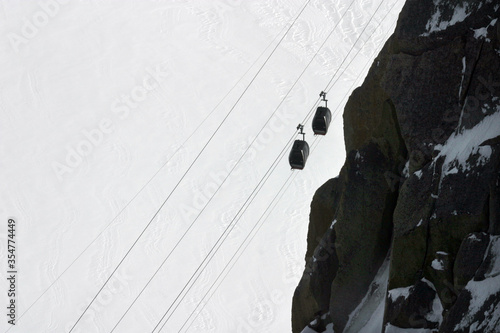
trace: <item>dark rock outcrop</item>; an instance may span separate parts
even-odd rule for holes
[[[311,221],[309,230],[308,231],[307,242],[308,246],[305,258],[306,262],[311,258],[315,249],[321,241],[321,239],[331,225],[334,218],[336,204],[338,203],[340,194],[340,183],[338,178],[333,178],[328,181],[319,188],[316,192],[311,203],[311,207],[309,219]]]
[[[500,236],[490,236],[487,243],[488,249],[483,251],[484,259],[473,278],[467,284],[459,294],[457,299],[440,328],[440,332],[462,332],[460,333],[470,332],[472,327],[474,332],[498,332],[500,329]],[[481,253],[480,249],[476,247],[477,254]]]
[[[386,317],[389,322],[398,327],[403,328],[412,328],[416,326],[428,329],[434,329],[438,327],[439,323],[429,318],[428,314],[432,313],[434,302],[437,296],[434,288],[424,281],[417,281],[415,285],[408,289],[408,296],[400,296],[394,299],[388,296]]]
[[[390,250],[390,265],[384,327],[425,328],[442,332],[468,332],[472,326],[475,332],[500,332],[500,243],[495,235],[500,234],[500,82],[500,1],[408,0],[400,15],[396,29],[374,62],[363,84],[351,94],[344,111],[344,134],[347,157],[339,177],[329,181],[319,189],[312,200],[305,271],[293,298],[292,321],[293,332],[299,332],[312,320],[316,311],[328,311],[336,332],[342,332],[353,310],[359,305],[382,262]],[[402,290],[405,296],[392,297]]]

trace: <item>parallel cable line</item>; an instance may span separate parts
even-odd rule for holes
[[[179,331],[180,333],[191,317],[217,283],[226,270],[228,271],[217,287],[195,317],[191,323],[192,324],[197,317],[199,315],[215,292],[222,283],[253,239],[272,212],[283,195],[285,193],[292,182],[289,182],[290,178],[293,181],[297,174],[297,172],[291,172],[271,202],[264,211],[250,231],[230,259],[221,272],[200,301],[181,327]],[[311,145],[311,153],[315,148],[315,144],[319,137],[316,137]],[[253,235],[254,230],[258,230]],[[187,329],[188,330],[190,328],[191,324]],[[279,199],[276,198],[280,195]],[[232,263],[231,267],[228,266]],[[238,255],[238,258],[234,258]],[[287,188],[283,191],[285,187]]]
[[[231,93],[235,89],[262,57],[265,53],[278,38],[292,20],[289,21],[266,47],[252,64],[248,68],[246,71],[204,118],[185,140],[179,146],[163,164],[136,193],[120,210],[110,221],[94,238],[68,266],[63,271],[28,307],[16,320],[16,323],[39,301],[82,256],[102,235],[143,191],[159,173],[184,146],[205,123],[226,99]],[[11,326],[6,332],[10,331],[13,326]]]
[[[344,74],[346,70],[351,64],[357,56],[361,50],[362,49],[360,49],[349,63],[344,69],[341,75],[335,81],[330,88],[325,88],[325,91],[329,92],[334,86],[340,77]],[[388,12],[377,26],[374,30],[370,36],[371,37],[380,26],[381,24],[393,9],[398,1],[396,0],[393,4]],[[363,73],[368,65],[370,65],[370,64],[369,60],[364,66],[357,78],[352,82],[351,87],[348,91],[352,91],[352,88],[357,81],[359,80],[361,73]],[[332,122],[336,118],[338,114],[337,110],[339,109],[340,105],[342,105],[344,100],[348,97],[347,96],[346,94],[343,99],[336,109],[332,116]],[[387,37],[393,26],[395,26],[396,22],[394,22],[388,30],[383,40],[387,40],[388,37]],[[332,82],[333,78],[332,79],[327,86]]]
[[[340,75],[336,76],[338,72],[353,50],[357,43],[361,38],[363,34],[370,24],[372,20],[384,1],[382,0],[379,4],[374,13],[361,32],[346,56],[339,66],[330,80],[323,91],[328,93],[335,85],[352,63],[360,52],[362,47],[357,51],[355,56],[351,59]],[[391,7],[384,17],[380,21],[377,26],[374,30],[370,35],[368,39],[372,37],[381,24],[393,9],[398,1],[396,0]],[[304,119],[303,123],[307,123],[312,115],[308,114]],[[361,72],[363,72],[367,65],[366,64]],[[332,120],[333,121],[337,115],[336,113]],[[332,80],[336,77],[336,79],[332,84]],[[391,27],[395,25],[393,24]],[[367,43],[365,42],[363,45]],[[329,87],[331,83],[332,85]]]
[[[214,285],[219,279],[222,274],[226,271],[228,265],[225,265],[223,270],[204,296],[197,305],[191,314],[186,320],[178,332],[181,332],[193,314],[204,300]],[[266,214],[269,209],[269,205],[259,219],[256,225],[254,225],[243,241],[243,242],[238,248],[230,259],[228,263],[229,264],[231,263],[242,247],[245,242],[250,236],[255,229],[258,224],[261,220],[264,214]],[[282,192],[283,189],[286,184],[291,185],[287,182],[292,178],[292,179],[298,174],[295,172],[291,172],[287,179],[278,192],[278,195],[281,191],[283,195],[286,190]],[[277,196],[270,203],[273,204]],[[203,307],[197,315],[202,311],[204,307]],[[234,261],[233,266],[229,270],[231,270],[235,263]],[[192,320],[194,321],[197,316]],[[269,214],[273,211],[271,210]],[[238,257],[236,261],[240,258]],[[288,185],[287,188],[288,190]],[[208,299],[207,302],[208,304]]]
[[[154,332],[164,318],[183,293],[184,294],[158,332],[160,332],[176,310],[182,301],[201,275],[201,274],[211,261],[231,232],[237,224],[262,188],[273,173],[284,154],[289,149],[290,144],[297,135],[297,130],[289,140],[267,171],[235,216],[223,233],[216,242],[210,251],[177,296],[153,330],[152,332]],[[314,107],[308,112],[311,113],[314,109]],[[201,268],[201,273],[197,275]],[[187,287],[187,292],[183,292]],[[205,267],[202,266],[206,262]],[[190,282],[194,279],[193,283]]]
[[[213,139],[234,109],[265,66],[300,16],[310,2],[312,0],[307,0],[305,4],[300,11],[292,23],[273,50],[259,69],[245,89],[243,91],[237,100],[210,137],[196,157],[161,205],[128,250],[109,276],[80,316],[79,317],[68,333],[71,333],[104,288],[132,250],[159,213],[163,207],[170,198],[180,184]]]
[[[265,184],[280,161],[282,156],[287,150],[290,144],[296,135],[295,133],[281,151],[278,156],[273,162],[259,182],[239,210],[230,223],[219,237],[214,245],[188,281],[166,311],[152,331],[153,333],[155,331],[172,308],[176,304],[172,311],[158,331],[160,332],[182,302],[184,298],[194,285],[203,271],[211,261],[229,235],[253,201]],[[184,296],[180,296],[184,293]]]
[[[159,330],[160,332],[178,307],[184,298],[191,289],[203,271],[203,264],[206,262],[205,268],[211,261],[230,233],[234,228],[262,188],[276,167],[283,155],[289,148],[290,144],[297,135],[297,130],[292,136],[269,168],[265,175],[261,179],[228,226],[226,228],[199,266],[177,296],[155,327],[154,326],[153,333],[182,294],[188,288],[186,292],[179,302],[178,302],[173,311]],[[165,262],[165,260],[155,273],[154,275],[156,275],[161,267]],[[315,106],[308,112],[311,113],[315,110]],[[241,159],[246,154],[246,150],[240,158]],[[196,274],[201,270],[200,274],[195,278]],[[194,278],[193,283],[188,287],[188,286]],[[146,286],[151,282],[152,278],[148,282]],[[247,150],[251,147],[251,143],[247,149]],[[230,173],[229,174],[224,181],[229,177]],[[224,184],[222,183],[219,188]],[[145,287],[141,292],[144,291]]]
[[[318,49],[316,53],[311,59],[302,72],[281,101],[271,116],[264,125],[257,135],[247,148],[238,161],[220,185],[216,191],[202,209],[188,229],[185,232],[160,266],[146,284],[146,286],[141,290],[139,294],[132,303],[127,309],[124,315],[120,318],[118,323],[114,327],[111,332],[115,330],[118,324],[122,321],[124,317],[135,303],[140,296],[153,279],[157,274],[166,261],[184,238],[193,225],[203,212],[210,202],[220,189],[231,174],[234,169],[239,163],[243,157],[250,148],[257,138],[259,134],[263,131],[265,127],[293,89],[319,52],[333,32],[350,8],[354,2],[353,0],[348,8],[344,13],[339,21],[335,26],[323,43]]]
[[[325,44],[345,15],[347,13],[354,2],[354,0],[353,0],[346,11],[344,13],[339,21],[332,30],[327,37],[320,47],[318,49],[314,56],[311,59],[305,68],[302,72],[289,90],[285,97],[282,100],[274,112],[273,115],[278,109],[292,90],[298,82],[299,80],[305,72],[305,71],[309,66],[317,55],[321,49]],[[198,218],[203,211],[210,202],[225,181],[230,175],[232,171],[231,169],[231,172],[226,177],[223,182],[212,196],[203,209],[197,217]],[[263,127],[254,140],[249,146],[242,156],[243,157],[248,150],[261,132],[265,128]],[[149,283],[150,283],[152,279],[150,279],[146,285],[146,288]],[[160,269],[162,267],[165,261],[160,265]],[[153,274],[155,275],[157,274],[159,269]],[[174,304],[180,295],[180,293],[174,302]],[[186,235],[184,234],[181,238],[181,240]],[[141,295],[144,290],[144,287],[143,290],[140,291]],[[314,106],[313,108],[310,112],[314,111]],[[182,289],[184,290],[185,289],[187,285]],[[137,297],[134,301],[134,304],[137,299]],[[272,119],[270,118],[269,118],[268,122]],[[127,311],[127,313],[130,309],[130,307]],[[266,123],[264,126],[268,123],[266,121]],[[176,246],[179,244],[177,242]],[[190,280],[194,277],[192,276]],[[113,330],[117,327],[115,325],[115,327]],[[239,162],[235,165],[236,166]],[[216,243],[214,246],[217,245]],[[122,320],[123,318],[119,319]],[[171,252],[169,255],[170,256]],[[182,290],[181,293],[182,295]],[[169,309],[171,308],[170,306]],[[169,311],[168,309],[167,312]]]
[[[273,210],[276,206],[282,196],[287,190],[285,190],[280,197],[273,208],[271,208],[270,212],[258,228],[254,235],[250,239],[241,252],[232,264],[225,276],[222,279],[218,285],[198,312],[191,322],[191,324],[186,328],[186,333],[195,321],[198,316],[203,310],[210,300],[215,293],[234,267],[236,263],[240,258],[248,246],[252,241]],[[203,297],[198,303],[195,308],[188,317],[182,326],[179,332],[184,328],[196,311],[203,302],[207,296],[217,283],[228,266],[238,253],[247,239],[260,222],[264,215],[264,213],[259,219],[256,224],[252,229],[243,242],[238,248],[224,268],[210,287]],[[368,61],[360,72],[357,78],[353,82],[350,87],[349,91],[352,91],[354,85],[358,82],[366,68],[366,67],[372,62]],[[348,96],[347,94],[346,94],[333,113],[335,117],[338,115],[340,107]],[[315,144],[317,137],[312,145],[311,154],[318,147]],[[387,34],[392,30],[389,28],[388,32],[385,36],[384,40],[387,40]],[[292,182],[296,175],[296,174],[295,172],[293,175]],[[394,6],[393,4],[390,11],[392,11]],[[395,23],[390,26],[392,27],[396,24]],[[289,180],[290,176],[285,182]],[[265,209],[268,210],[270,206]],[[288,186],[291,184],[289,182]],[[374,30],[378,29],[378,27]]]
[[[233,260],[236,256],[242,247],[244,247],[241,252],[228,270],[226,274],[202,307],[191,323],[186,330],[186,333],[197,318],[197,317],[208,303],[211,298],[223,282],[242,255],[243,253],[254,238],[271,213],[274,208],[282,197],[280,197],[273,208],[272,208],[266,218],[263,217],[268,210],[273,202],[268,206],[257,222],[245,238],[223,269],[202,299],[200,300],[195,308],[188,317],[179,331],[180,333],[191,317],[213,288],[222,275],[226,270],[228,266]],[[316,136],[311,146],[311,156],[317,145],[314,145],[318,139]],[[286,182],[292,177],[292,181],[298,173],[294,172],[287,179],[283,185],[280,190],[285,186]],[[257,230],[251,238],[250,235],[257,227]],[[340,106],[340,104],[333,113],[336,114]],[[358,80],[355,80],[351,86],[351,90],[354,85]],[[246,245],[244,246],[245,241],[250,237],[250,239]],[[259,222],[264,219],[260,226],[259,227]],[[344,100],[348,97],[346,96],[342,99]],[[286,192],[286,189],[282,194]],[[288,185],[292,184],[290,182]],[[364,68],[366,68],[366,64]]]
[[[373,14],[368,22],[363,29],[354,43],[353,46],[346,57],[337,70],[338,71],[341,67],[350,54],[357,43],[361,38],[363,34],[366,30],[384,1],[385,0],[381,0],[381,1]],[[328,92],[333,87],[340,77],[350,65],[355,58],[357,56],[355,56],[344,69],[341,75],[337,77],[337,78],[330,88],[328,88],[332,82],[335,77],[335,74],[326,86],[324,90]],[[384,17],[379,21],[377,26],[371,34],[369,38],[371,37],[380,26],[381,24],[389,14],[395,6],[398,1],[396,0],[391,7]],[[361,47],[360,49],[356,55],[361,51]],[[365,41],[365,43],[363,45],[367,43]]]
[[[191,327],[197,317],[217,290],[228,275],[250,243],[254,238],[273,210],[276,206],[279,201],[292,182],[288,183],[287,189],[281,194],[280,198],[276,202],[276,197],[290,179],[290,178],[294,179],[298,173],[292,172],[281,187],[277,195],[273,199],[264,212],[260,217],[257,222],[252,228],[238,248],[223,269],[216,279],[212,284],[207,292],[194,309],[183,324],[179,331],[180,333],[191,317],[213,288],[222,275],[226,270],[236,256],[238,256],[231,266],[226,274],[219,284],[195,317],[186,331]],[[315,150],[318,137],[316,137],[311,145],[311,154]],[[238,253],[242,248],[249,237],[250,237],[250,240],[245,246],[239,255]],[[251,238],[250,236],[252,233],[257,227],[257,230]],[[274,207],[270,209],[270,207],[274,202]],[[264,217],[268,210],[269,214],[264,218]],[[259,226],[259,222],[264,219]]]
[[[249,150],[258,137],[258,136],[264,129],[278,109],[277,107],[272,115],[266,122],[252,142],[249,145],[232,168],[213,194],[199,213],[188,229],[184,233],[173,248],[169,253],[162,263],[157,269],[153,275],[148,281],[141,291],[131,304],[115,326],[110,333],[114,331],[119,323],[121,322],[126,314],[141,295],[166,262],[172,253],[175,249],[180,243],[194,224],[204,211],[211,201],[215,196],[219,190],[224,184]],[[283,150],[287,150],[286,149],[293,139],[297,134],[295,133],[285,146]],[[221,237],[223,236],[231,225],[229,225],[223,233]],[[211,251],[214,249],[217,244],[216,242]],[[309,112],[311,113],[314,109],[314,106]],[[255,190],[249,195],[252,196]],[[286,98],[288,96],[285,96],[282,101]],[[247,201],[250,199],[248,197]],[[189,280],[191,281],[193,277]]]
[[[203,265],[204,262],[208,259],[211,254],[212,250],[214,250],[214,248],[213,247],[207,256],[195,272],[191,277],[188,282],[181,291],[181,292],[176,298],[162,318],[161,317],[160,321],[153,330],[153,332],[154,332],[163,319],[177,301],[180,296],[184,291],[200,269]],[[371,22],[371,21],[381,6],[383,2],[383,0],[378,6],[363,30],[358,37],[358,38],[351,48],[351,49],[341,65],[343,64],[349,55],[352,51],[364,32]],[[184,295],[181,300],[175,307],[173,311],[161,327],[159,331],[161,331],[163,328],[180,304],[180,303],[184,298],[190,290],[200,275],[197,276],[195,280],[188,289]],[[228,228],[231,227],[231,229],[225,236],[222,240],[221,244],[219,244],[215,252],[222,246],[222,244],[227,237],[228,235],[234,227],[234,225],[231,225],[232,224],[234,220],[229,224]],[[312,115],[311,111],[309,114],[306,118],[306,119]],[[209,263],[215,254],[213,254],[211,258],[208,261]],[[333,79],[338,72],[338,69],[337,71],[334,75]],[[349,64],[349,66],[352,62],[352,59]],[[342,73],[342,75],[345,71],[345,68]],[[208,263],[204,266],[207,267]],[[322,47],[325,44],[323,43]],[[245,202],[244,206],[247,203]],[[252,203],[250,202],[249,206]],[[253,200],[255,197],[251,199]],[[226,229],[225,233],[226,231],[229,229]],[[224,236],[224,234],[220,237]],[[216,243],[217,246],[217,243],[219,240]],[[354,86],[354,81],[353,84]],[[241,219],[241,214],[240,217]],[[239,217],[238,220],[239,222]]]
[[[110,332],[114,332],[118,325],[124,318],[138,299],[142,294],[170,257],[171,255],[181,242],[190,230],[191,228],[204,211],[208,205],[218,192],[220,188],[221,188],[237,166],[241,161],[245,155],[246,152],[251,148],[252,144],[256,139],[249,145],[244,153],[243,153],[219,186],[203,208],[198,214],[189,227],[183,234],[176,244],[171,250],[167,256],[160,265],[134,300],[127,309],[125,313],[121,317],[114,327]],[[269,121],[264,124],[264,126],[259,133],[263,130]],[[289,145],[290,141],[286,144],[285,149]],[[251,197],[256,189],[250,194]],[[222,235],[228,230],[226,229]],[[212,248],[210,252],[214,249]]]
[[[273,162],[265,174],[240,209],[231,222],[212,248],[198,268],[193,274],[188,282],[171,305],[160,321],[153,330],[155,330],[177,300],[203,266],[204,262],[207,261],[205,266],[191,284],[182,298],[177,304],[165,323],[162,326],[158,332],[162,330],[168,320],[173,314],[184,298],[194,285],[194,284],[201,275],[203,269],[207,267],[231,232],[238,223],[246,211],[277,167],[284,154],[289,148],[291,143],[297,135],[296,131],[292,136]]]
[[[254,234],[250,239],[241,252],[240,251],[243,246],[247,240],[254,231],[265,214],[269,211],[269,213],[264,221],[268,218],[272,211],[276,206],[277,202],[281,199],[281,197],[287,190],[289,186],[292,182],[289,182],[290,179],[294,179],[298,172],[291,172],[283,184],[280,188],[278,192],[271,202],[271,204],[275,203],[275,205],[270,211],[268,206],[257,222],[252,228],[238,248],[236,250],[222,271],[204,296],[199,302],[189,317],[188,317],[179,330],[180,333],[188,322],[191,317],[198,308],[203,302],[208,294],[221,277],[223,273],[225,273],[229,266],[228,265],[232,263],[232,265],[227,272],[227,273],[221,281],[222,283],[248,246],[253,238],[258,232],[263,224],[262,222]],[[196,319],[215,292],[218,287],[217,287],[203,306],[197,314],[191,323],[192,324]],[[280,198],[276,201],[276,197],[281,194]],[[238,258],[234,259],[239,252]],[[191,326],[191,325],[187,327],[186,332]],[[285,190],[282,189],[286,186]]]

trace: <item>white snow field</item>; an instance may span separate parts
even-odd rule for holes
[[[251,1],[235,0],[123,1],[1,0],[0,5],[0,182],[1,186],[0,277],[15,275],[13,287],[5,277],[0,282],[2,316],[1,332],[290,332],[291,299],[303,269],[310,200],[315,190],[328,179],[337,175],[344,159],[341,111],[351,90],[361,84],[371,62],[393,30],[403,0],[295,0]],[[310,120],[305,124],[306,138],[313,149],[304,171],[291,171],[287,161],[289,141],[326,87],[331,111],[336,115],[326,137],[313,137]],[[253,200],[247,200],[285,146],[286,152]],[[8,229],[8,219],[15,221],[15,236]],[[267,209],[284,184],[286,191]],[[8,267],[8,255],[16,255],[12,267]]]

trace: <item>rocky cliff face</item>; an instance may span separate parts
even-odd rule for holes
[[[362,86],[353,92],[344,110],[344,127],[347,158],[339,175],[319,188],[311,203],[306,268],[293,298],[292,321],[293,332],[299,332],[321,312],[328,327],[338,333],[352,331],[354,316],[378,286],[372,281],[388,257],[387,291],[379,307],[383,316],[380,332],[405,332],[412,328],[425,332],[500,332],[500,27],[499,16],[500,1],[408,0],[401,13],[394,33],[374,62]]]

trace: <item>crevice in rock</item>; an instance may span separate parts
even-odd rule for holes
[[[427,217],[425,245],[425,250],[421,268],[419,272],[420,273],[417,279],[418,281],[424,277],[425,267],[429,253],[429,249],[431,244],[431,221],[432,217],[436,210],[436,202],[439,195],[439,192],[442,168],[439,166],[443,163],[443,159],[436,161],[433,170],[433,174],[431,186],[432,188],[431,195],[432,201],[431,206],[428,212]]]
[[[466,98],[467,98],[472,80],[473,79],[477,64],[479,61],[482,51],[484,43],[484,39],[480,44],[479,49],[476,55],[476,57],[472,65],[472,67],[466,84],[465,89],[462,89],[462,96],[460,96],[460,105],[462,109],[462,113],[465,106]],[[460,125],[460,122],[458,127],[457,125],[457,129]]]
[[[497,177],[493,179],[490,188],[490,192],[488,198],[488,208],[489,206],[488,215],[488,233],[492,235],[500,235],[500,159],[498,159],[498,162],[495,168],[498,172]]]

